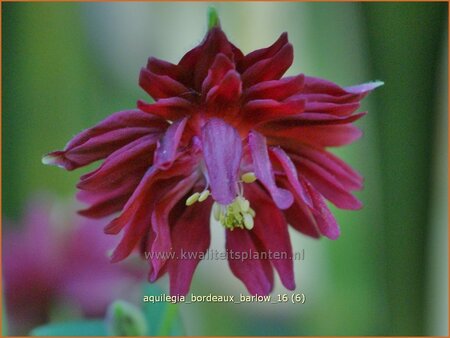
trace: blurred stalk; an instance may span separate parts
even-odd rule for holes
[[[439,114],[435,124],[436,131],[435,135],[433,151],[433,177],[431,201],[430,232],[428,239],[426,295],[426,335],[439,336],[448,336],[448,308],[448,196],[448,149],[448,48],[443,48],[440,63],[442,66],[439,76]],[[448,41],[447,33],[442,41]]]
[[[424,335],[425,301],[426,251],[428,231],[431,174],[430,169],[432,138],[436,115],[436,95],[435,91],[438,60],[441,54],[443,29],[447,11],[447,3],[367,3],[362,5],[366,20],[374,74],[386,82],[383,98],[378,101],[377,125],[380,132],[379,141],[382,157],[381,165],[384,219],[386,235],[386,261],[388,282],[387,287],[391,323],[388,334],[393,335]]]

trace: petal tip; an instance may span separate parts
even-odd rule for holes
[[[42,164],[46,165],[50,165],[57,166],[61,168],[66,169],[66,168],[63,163],[63,158],[64,152],[60,151],[56,151],[51,153],[50,153],[43,156],[41,160]]]
[[[364,94],[374,90],[375,89],[384,85],[383,81],[376,80],[378,81],[374,81],[359,85],[347,87],[344,89],[348,92],[355,94]]]

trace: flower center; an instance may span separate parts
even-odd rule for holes
[[[241,176],[241,181],[237,182],[239,189],[238,195],[229,205],[223,205],[214,201],[213,208],[213,212],[214,218],[222,224],[226,229],[233,230],[234,228],[238,228],[250,230],[253,228],[254,224],[255,211],[250,206],[250,202],[244,197],[243,190],[243,183],[252,183],[256,181],[256,175],[252,172],[247,172]],[[209,197],[210,191],[206,188],[201,192],[196,192],[186,199],[185,206],[190,206],[197,202],[203,202]]]
[[[226,206],[221,205],[217,203],[214,203],[213,208],[213,212],[214,218],[222,224],[226,229],[234,230],[234,228],[238,228],[250,230],[253,228],[254,224],[255,211],[251,208],[248,200],[243,197],[244,196],[239,195],[231,203]]]

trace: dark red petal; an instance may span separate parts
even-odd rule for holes
[[[330,81],[323,79],[309,76],[305,76],[305,80],[303,92],[305,94],[314,93],[318,93],[332,95],[337,96],[349,94],[346,90],[334,83]]]
[[[295,192],[299,197],[301,201],[311,208],[313,208],[313,206],[310,195],[308,193],[306,188],[299,181],[296,167],[287,154],[280,148],[271,147],[271,151],[279,161],[288,180]]]
[[[293,153],[298,154],[299,157],[306,158],[320,166],[334,176],[342,185],[346,189],[350,191],[354,190],[358,190],[362,188],[363,177],[343,161],[329,152],[321,149],[299,145]]]
[[[131,111],[121,111],[110,116],[95,126],[85,130],[73,138],[66,146],[64,151],[58,151],[50,153],[43,158],[44,164],[51,164],[61,166],[68,170],[72,170],[106,157],[111,153],[138,138],[150,134],[159,134],[168,127],[167,122],[138,110]]]
[[[168,269],[170,277],[170,295],[185,295],[189,290],[193,274],[200,260],[202,254],[206,252],[210,244],[210,226],[209,222],[212,200],[209,199],[201,203],[196,203],[187,208],[175,224],[171,233],[174,254],[177,258],[170,260]],[[187,257],[182,257],[183,253]]]
[[[350,210],[357,210],[362,207],[362,203],[344,188],[336,178],[320,166],[313,162],[305,158],[297,157],[293,157],[293,159],[297,165],[298,170],[306,177],[323,196],[339,208]]]
[[[279,145],[285,148],[295,149],[295,146],[300,143],[311,145],[317,147],[326,147],[341,146],[349,144],[360,138],[362,134],[359,128],[353,125],[347,124],[345,125],[337,125],[323,126],[319,125],[315,126],[302,126],[287,128],[282,128],[278,130],[265,127],[261,130],[268,138],[270,144]]]
[[[145,167],[148,168],[151,164],[151,156],[148,154],[152,154],[158,137],[154,135],[147,135],[136,140],[121,148],[109,155],[99,168],[92,172],[81,176],[80,181],[76,187],[83,190],[100,191],[121,185],[125,179],[127,179],[136,169]]]
[[[280,209],[287,209],[293,202],[293,196],[288,190],[282,189],[276,186],[275,179],[271,163],[269,157],[265,137],[254,131],[249,132],[249,142],[255,175],[270,193],[273,200]]]
[[[337,116],[328,114],[324,114],[304,112],[304,113],[288,117],[283,118],[276,121],[270,121],[261,128],[270,129],[280,129],[291,128],[297,126],[329,125],[346,124],[352,123],[367,114],[365,112],[356,114],[349,116]]]
[[[232,58],[234,63],[237,64],[238,64],[243,60],[244,56],[241,50],[234,45],[234,44],[230,42],[230,44],[233,54],[233,58]]]
[[[144,236],[147,230],[150,226],[151,216],[151,211],[154,205],[156,195],[160,199],[164,194],[164,190],[160,186],[158,190],[155,182],[158,171],[152,167],[142,179],[139,185],[124,207],[123,211],[121,215],[108,224],[104,229],[105,233],[116,234],[125,228],[125,231],[118,245],[114,250],[111,259],[113,263],[124,259],[130,254],[137,244]],[[147,198],[147,204],[141,201]],[[150,194],[150,189],[153,192]]]
[[[134,172],[133,175],[129,175],[127,179],[119,186],[106,191],[97,192],[81,190],[77,194],[77,199],[83,202],[91,204],[88,208],[78,211],[79,214],[90,218],[101,218],[122,210],[125,204],[139,183],[140,179],[145,174],[145,169]]]
[[[224,32],[218,27],[210,29],[204,41],[200,47],[200,51],[197,56],[194,71],[194,76],[193,80],[195,89],[201,90],[202,84],[210,69],[214,61],[217,54],[222,53],[230,58],[233,56],[232,48]]]
[[[255,125],[271,121],[284,119],[293,116],[293,115],[297,117],[297,115],[302,113],[304,109],[304,101],[300,100],[284,102],[279,102],[274,100],[268,99],[262,100],[254,100],[247,103],[243,108],[244,119],[250,124]]]
[[[147,69],[156,74],[161,75],[166,75],[179,82],[184,84],[186,80],[186,73],[182,67],[173,64],[166,61],[162,60],[152,57],[149,57],[147,64]]]
[[[142,68],[140,74],[139,80],[139,84],[153,99],[158,100],[162,98],[169,98],[175,96],[185,96],[189,94],[190,90],[181,83],[166,75],[159,75],[152,72],[145,68]]]
[[[246,55],[238,64],[238,68],[240,73],[242,73],[248,68],[257,62],[274,56],[282,47],[288,43],[288,34],[285,32],[280,35],[280,36],[271,46],[264,48],[256,50]]]
[[[259,82],[273,80],[279,80],[291,65],[293,61],[293,48],[291,44],[287,44],[278,51],[274,56],[260,61],[254,64],[245,71],[242,75],[242,80],[244,84],[244,87],[249,87]]]
[[[288,77],[278,80],[274,80],[261,82],[249,88],[245,92],[245,100],[248,101],[258,99],[270,99],[278,101],[282,101],[291,96],[297,94],[302,90],[304,81],[304,74],[299,75],[294,77]]]
[[[174,98],[161,99],[154,103],[150,104],[144,102],[140,100],[137,103],[138,108],[146,112],[160,117],[166,120],[173,121],[180,119],[191,114],[192,108],[193,108],[191,102],[185,99],[178,97],[172,97]]]
[[[257,184],[251,184],[246,187],[246,197],[249,199],[251,207],[255,210],[254,228],[250,231],[259,238],[266,252],[270,252],[272,256],[270,260],[274,267],[277,271],[283,284],[287,289],[291,290],[295,289],[295,283],[292,257],[293,257],[291,244],[286,221],[282,213],[271,200],[264,190],[258,187]]]
[[[155,280],[160,270],[169,258],[162,256],[171,252],[172,244],[170,233],[169,218],[169,213],[174,207],[192,188],[199,175],[195,173],[179,181],[162,199],[158,201],[153,211],[151,218],[152,229],[155,235],[151,248],[151,252],[155,254],[160,253],[159,257],[154,256],[151,261],[152,267],[152,273],[150,277],[151,280]]]
[[[332,95],[324,93],[312,93],[306,94],[302,92],[302,93],[298,94],[305,98],[308,102],[310,102],[317,103],[315,102],[324,103],[331,103],[338,104],[351,103],[358,102],[360,99],[360,95],[356,94],[334,95]]]
[[[43,162],[45,164],[57,165],[66,169],[67,170],[73,170],[91,163],[104,158],[113,152],[136,139],[152,133],[152,130],[148,128],[125,128],[123,129],[113,130],[94,136],[81,145],[69,149],[64,151],[58,151],[50,153],[44,157]]]
[[[167,130],[162,138],[158,143],[154,156],[154,165],[159,168],[164,170],[171,166],[176,157],[177,150],[185,127],[186,126],[187,118],[183,118],[172,123]]]
[[[107,196],[105,200],[92,205],[88,208],[78,211],[77,213],[82,216],[94,219],[99,219],[113,214],[121,210],[132,192],[115,197]]]
[[[216,57],[210,69],[208,70],[208,74],[203,82],[202,87],[202,94],[205,95],[208,93],[211,88],[219,84],[224,77],[230,70],[234,70],[234,65],[228,57],[224,53],[219,53]]]
[[[314,216],[321,234],[331,239],[337,239],[340,234],[340,230],[338,225],[335,219],[322,197],[309,182],[305,180],[305,184],[308,188],[310,195],[311,195],[315,211],[313,211]]]
[[[239,74],[234,70],[230,70],[224,77],[221,82],[217,85],[211,88],[206,97],[206,104],[208,108],[208,111],[216,111],[218,110],[223,112],[225,108],[226,109],[231,105],[238,103],[242,92],[242,83]]]
[[[244,283],[249,293],[253,295],[266,295],[270,293],[273,287],[273,271],[270,262],[265,259],[257,259],[252,256],[255,255],[260,255],[260,250],[255,243],[249,231],[245,229],[236,228],[232,231],[230,230],[226,230],[226,248],[228,252],[233,252],[233,255],[228,255],[228,262],[232,273]],[[254,258],[243,259],[241,258],[245,255]]]
[[[302,233],[311,237],[316,238],[320,238],[320,232],[318,229],[317,223],[312,212],[308,206],[301,200],[296,192],[294,192],[294,196],[295,200],[291,207],[283,211],[287,221],[293,228]],[[279,185],[283,186],[289,189],[290,185],[284,178]]]
[[[356,111],[360,106],[359,102],[351,103],[344,103],[340,104],[324,102],[311,102],[306,99],[305,112],[310,113],[315,113],[328,114],[342,116],[346,116]],[[304,97],[302,94],[300,97]]]
[[[150,214],[155,202],[163,197],[180,178],[191,175],[198,163],[199,150],[197,144],[188,151],[180,155],[171,167],[166,170],[160,170],[155,167],[151,167],[145,174],[141,181],[124,207],[121,215],[108,224],[105,228],[105,233],[117,233],[123,229],[130,221],[139,208],[143,206],[149,215]]]

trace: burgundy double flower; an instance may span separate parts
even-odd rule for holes
[[[168,271],[171,295],[188,293],[194,271],[210,244],[210,213],[224,228],[227,249],[236,252],[284,252],[288,255],[275,255],[259,259],[229,260],[230,269],[246,286],[251,294],[267,294],[273,289],[273,267],[277,271],[285,288],[295,289],[291,246],[287,224],[308,236],[335,239],[339,236],[339,228],[324,199],[343,209],[359,209],[362,205],[351,193],[362,187],[362,177],[342,161],[327,151],[327,147],[343,146],[359,138],[362,132],[352,124],[365,113],[355,113],[365,95],[382,83],[378,82],[343,88],[329,81],[302,75],[281,78],[293,62],[293,48],[284,32],[273,45],[245,55],[229,41],[219,25],[209,30],[203,42],[183,56],[177,65],[151,57],[141,71],[139,84],[154,99],[154,103],[138,102],[138,109],[118,112],[74,137],[63,150],[48,154],[42,161],[71,170],[105,159],[99,168],[81,177],[78,198],[90,206],[79,212],[87,217],[100,218],[115,213],[121,213],[104,228],[107,234],[124,234],[111,257],[113,262],[123,260],[136,249],[151,254],[149,280],[153,282]],[[179,259],[181,252],[196,253],[188,259]],[[162,252],[175,252],[173,258],[155,254]]]

